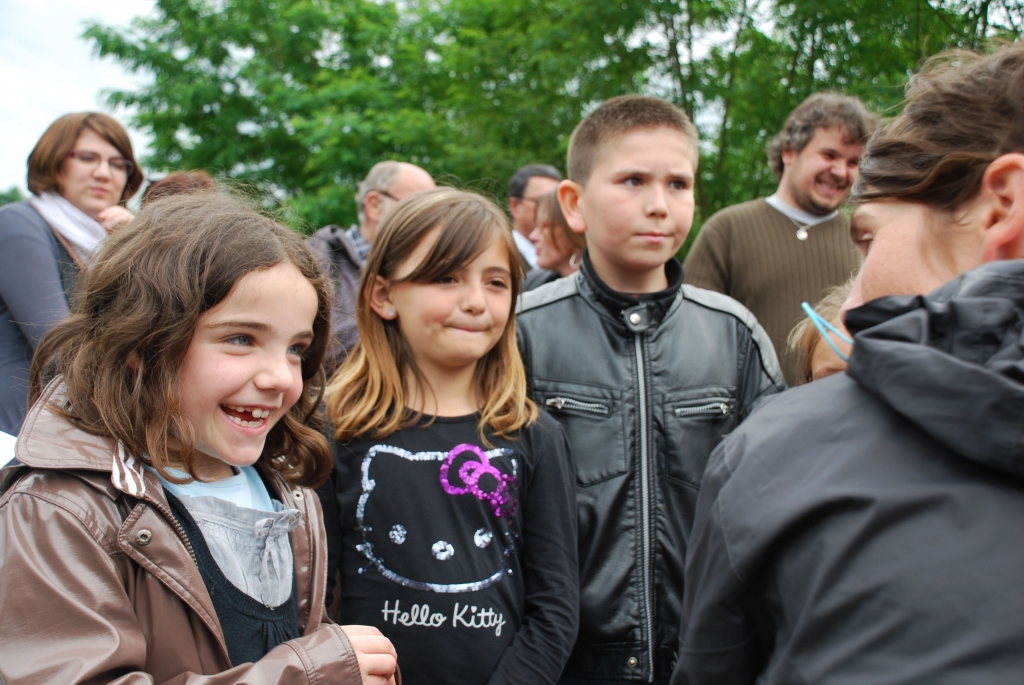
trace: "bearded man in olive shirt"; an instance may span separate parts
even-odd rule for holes
[[[812,94],[788,116],[783,129],[769,144],[768,159],[780,182],[774,195],[723,209],[705,223],[684,263],[684,282],[731,296],[753,312],[775,346],[788,386],[804,382],[796,356],[787,346],[787,335],[804,316],[800,304],[805,301],[813,306],[833,287],[845,283],[859,268],[861,258],[849,235],[849,219],[838,211],[856,180],[864,143],[874,126],[875,118],[858,99],[831,93]]]

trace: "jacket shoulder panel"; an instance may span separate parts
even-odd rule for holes
[[[758,325],[755,317],[749,310],[736,300],[724,294],[690,285],[684,283],[682,290],[684,298],[706,308],[724,313],[740,320],[745,326],[753,331]]]
[[[119,551],[117,536],[123,518],[119,512],[116,501],[110,496],[118,494],[111,488],[105,488],[102,483],[93,483],[98,478],[109,484],[109,479],[94,473],[80,473],[46,469],[29,469],[6,490],[0,500],[0,507],[15,506],[18,496],[30,497],[62,510],[77,520],[88,533],[109,553]]]
[[[517,304],[516,313],[520,314],[575,295],[579,292],[578,282],[580,271],[572,276],[559,279],[522,294]]]
[[[762,327],[751,312],[736,300],[720,293],[690,285],[684,283],[682,290],[685,300],[709,309],[723,313],[736,319],[749,331],[754,342],[757,346],[764,369],[770,373],[776,381],[781,381],[782,376],[773,345]]]
[[[0,207],[0,233],[5,235],[14,234],[30,235],[41,239],[50,244],[57,244],[56,239],[45,220],[28,202],[15,202]]]

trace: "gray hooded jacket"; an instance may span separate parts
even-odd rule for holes
[[[856,340],[847,373],[786,392],[738,428],[712,455],[703,481],[687,559],[682,639],[674,683],[832,683],[880,685],[890,683],[1021,683],[1024,674],[1024,406],[1024,260],[990,263],[963,275],[926,297],[884,297],[849,313],[846,321]]]
[[[364,264],[355,247],[346,234],[346,229],[332,225],[327,225],[305,240],[325,273],[329,275],[333,285],[331,319],[332,340],[325,363],[329,375],[346,357],[359,338],[356,315],[361,270]]]

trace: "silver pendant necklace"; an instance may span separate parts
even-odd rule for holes
[[[797,229],[795,234],[797,239],[801,241],[805,241],[809,238],[809,234],[807,225],[798,222],[790,216],[785,215]]]
[[[795,235],[798,240],[802,242],[807,241],[809,237],[809,228],[831,220],[838,214],[838,210],[833,210],[833,212],[825,216],[822,216],[817,220],[810,224],[802,223],[798,221],[786,210],[790,208],[802,214],[810,214],[805,210],[801,212],[792,205],[781,200],[778,200],[778,204],[784,205],[780,207],[770,200],[778,199],[776,195],[769,198],[768,204],[785,216],[796,228]]]

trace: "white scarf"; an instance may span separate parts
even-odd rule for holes
[[[792,206],[780,198],[776,193],[766,198],[767,203],[781,213],[787,216],[792,220],[803,224],[808,228],[830,220],[839,214],[838,209],[825,215],[817,215]]]
[[[105,228],[97,221],[83,212],[62,196],[51,191],[30,198],[31,205],[57,233],[68,241],[83,261],[88,261],[108,234]]]

